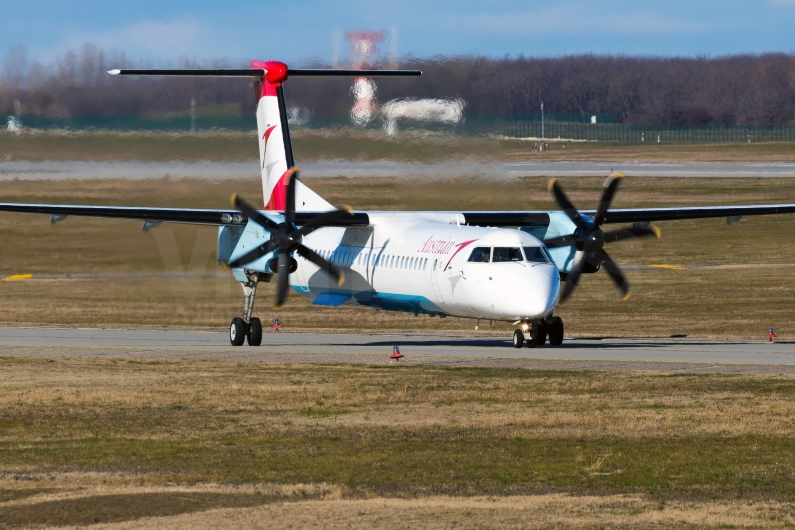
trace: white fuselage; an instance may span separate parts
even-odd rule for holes
[[[371,226],[366,228],[326,228],[315,231],[304,239],[305,244],[329,260],[345,273],[345,282],[340,287],[314,264],[296,255],[298,270],[289,278],[294,291],[320,305],[352,305],[387,310],[505,320],[532,320],[551,315],[557,302],[560,288],[559,272],[554,263],[523,260],[474,262],[468,261],[474,249],[536,248],[544,246],[538,239],[520,230],[462,226],[455,214],[427,212],[368,212]]]

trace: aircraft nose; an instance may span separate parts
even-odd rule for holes
[[[528,308],[532,313],[526,316],[532,317],[537,317],[551,315],[557,304],[560,293],[560,275],[557,269],[554,265],[538,265],[530,268],[530,273],[532,277],[531,285],[532,285],[529,307]]]
[[[499,263],[481,272],[475,268],[467,272],[468,280],[465,284],[468,304],[476,315],[503,318],[535,319],[551,315],[557,303],[560,289],[560,281],[558,269],[554,264]],[[478,278],[479,271],[483,276]]]
[[[521,288],[516,289],[515,309],[516,315],[520,317],[535,318],[551,315],[557,303],[560,289],[560,280],[557,268],[552,264],[531,266],[524,279]]]

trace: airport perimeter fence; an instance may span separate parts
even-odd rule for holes
[[[543,137],[548,140],[565,140],[628,142],[677,142],[694,143],[795,141],[795,126],[724,126],[720,125],[698,126],[656,126],[612,123],[584,123],[551,121],[544,123]],[[529,120],[510,123],[506,128],[506,136],[513,138],[542,138],[542,125],[540,121]]]
[[[600,141],[621,142],[677,142],[690,143],[795,141],[795,126],[658,126],[612,123],[612,115],[599,115],[595,124],[584,119],[589,117],[553,115],[544,123],[543,137],[548,140]],[[0,116],[0,128],[12,129],[12,123],[24,129],[76,131],[159,132],[186,133],[210,133],[223,131],[248,133],[257,131],[255,116],[144,118],[134,116],[92,117],[49,117],[19,116]],[[400,121],[398,131],[417,129],[461,136],[500,136],[521,139],[539,139],[542,135],[542,123],[539,116],[530,115],[518,118],[514,116],[486,117],[467,117],[463,122],[454,125],[424,122]],[[290,129],[340,129],[355,128],[345,116],[337,119],[323,119],[313,118],[306,122],[291,122]],[[376,130],[384,128],[381,120],[375,119],[365,129]]]

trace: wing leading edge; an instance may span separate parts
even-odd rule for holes
[[[237,210],[231,210],[104,206],[0,203],[0,212],[36,213],[63,216],[79,216],[208,225],[244,225],[248,220]],[[715,206],[701,207],[616,209],[607,211],[604,223],[608,224],[698,219],[795,213],[795,204]],[[491,211],[487,212],[462,212],[466,224],[473,226],[508,227],[523,226],[541,226],[549,224],[549,211]],[[368,213],[356,212],[351,216],[337,221],[331,226],[352,227],[365,227],[370,225]],[[321,212],[296,212],[295,224],[300,226]],[[585,215],[594,216],[595,210],[585,210]]]
[[[206,225],[246,225],[247,219],[237,210],[194,209],[138,207],[105,206],[67,205],[0,203],[0,211],[24,213],[35,213],[62,216],[82,216],[121,219]],[[358,212],[348,218],[339,220],[334,226],[369,226],[369,217],[364,213]],[[298,226],[302,225],[315,216],[318,212],[298,212],[295,221]]]
[[[709,206],[704,207],[654,208],[617,209],[606,211],[604,223],[610,224],[698,219],[795,213],[795,204],[778,204],[774,205]],[[463,213],[466,224],[477,226],[485,226],[504,227],[544,225],[549,223],[549,212],[541,211],[532,211],[498,212],[467,212]],[[581,212],[592,217],[596,214],[596,210],[586,210]]]

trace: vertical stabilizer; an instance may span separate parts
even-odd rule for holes
[[[282,84],[287,78],[287,66],[283,63],[275,61],[251,61],[251,69],[265,70],[257,107],[257,122],[264,204],[265,210],[284,211],[285,207],[287,179],[289,175],[289,169],[294,163]],[[331,205],[299,181],[296,190],[296,211],[323,211],[333,209]]]

